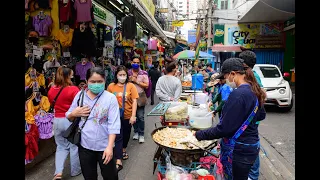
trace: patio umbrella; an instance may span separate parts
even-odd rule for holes
[[[195,56],[195,51],[189,50],[185,50],[183,51],[182,51],[173,56],[173,59],[185,59],[194,58]],[[216,57],[212,55],[201,51],[199,53],[199,57],[204,58],[209,58]]]

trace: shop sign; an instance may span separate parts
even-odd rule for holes
[[[149,12],[153,17],[155,13],[155,7],[152,0],[140,0],[140,1],[143,5]]]
[[[93,12],[94,16],[97,20],[98,21],[109,26],[114,27],[116,23],[116,17],[109,11],[97,3],[93,1],[92,0],[93,6]]]
[[[172,26],[178,27],[182,27],[184,24],[184,22],[182,21],[172,21]]]
[[[214,44],[224,44],[224,32],[225,34],[224,30],[225,28],[224,24],[215,24],[214,27]]]
[[[193,30],[188,30],[188,44],[191,44],[196,42],[196,30],[195,29]]]
[[[159,8],[158,11],[160,13],[168,13],[168,8]]]
[[[280,42],[279,40],[275,41],[275,36],[279,37],[283,37],[282,36],[281,32],[283,31],[283,23],[273,23],[275,24],[267,23],[254,23],[250,24],[229,24],[225,25],[225,32],[226,30],[224,41],[226,45],[239,45],[249,49],[256,48],[280,48],[282,47],[282,43],[275,45],[275,42]],[[257,44],[256,45],[257,37],[259,38],[259,43]],[[262,39],[266,39],[267,40],[262,40]]]

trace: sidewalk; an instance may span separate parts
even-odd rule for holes
[[[136,141],[130,140],[129,142],[128,149],[129,159],[124,161],[123,162],[124,168],[119,173],[119,180],[157,180],[156,172],[154,175],[152,174],[154,165],[153,161],[153,157],[156,149],[156,145],[151,138],[151,133],[155,127],[155,123],[159,121],[158,117],[145,117],[145,143],[140,144]],[[47,159],[39,164],[29,171],[25,173],[25,180],[51,180],[53,177],[55,167],[54,162],[54,154]],[[260,176],[259,180],[265,180],[282,179],[274,174],[279,174],[274,170],[280,167],[272,165],[275,163],[269,163],[274,159],[270,152],[269,148],[265,148],[264,142],[260,142],[262,146],[265,151],[261,150],[260,155],[261,159]],[[64,172],[64,180],[84,180],[82,175],[75,177],[70,177],[70,168],[69,161],[67,160]],[[145,110],[145,115],[155,106],[148,105]],[[101,179],[99,167],[98,169],[99,180],[103,180]],[[270,156],[272,157],[270,161]]]

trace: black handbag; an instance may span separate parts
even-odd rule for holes
[[[85,121],[81,127],[80,129],[79,124],[81,120],[81,117],[77,117],[68,128],[62,135],[65,138],[70,142],[78,146],[80,145],[81,137],[81,131],[84,127],[90,114],[89,115],[89,116],[85,118]],[[83,88],[82,90],[78,100],[78,106],[83,107],[83,103],[84,95],[85,90]],[[99,99],[102,94],[97,98],[97,99],[91,109],[90,113],[91,113],[95,105]],[[79,106],[79,102],[80,100],[80,104]]]
[[[58,93],[54,99],[51,105],[50,106],[49,111],[48,109],[48,113],[53,113],[54,111],[54,107],[57,99],[62,91],[64,87],[61,87],[60,91]]]

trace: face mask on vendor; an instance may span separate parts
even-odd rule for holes
[[[37,44],[39,40],[39,38],[37,37],[29,37],[28,39],[30,43]]]
[[[232,89],[233,87],[233,89],[237,87],[235,82],[235,78],[236,74],[235,72],[231,72],[226,79],[226,84],[228,84]]]

